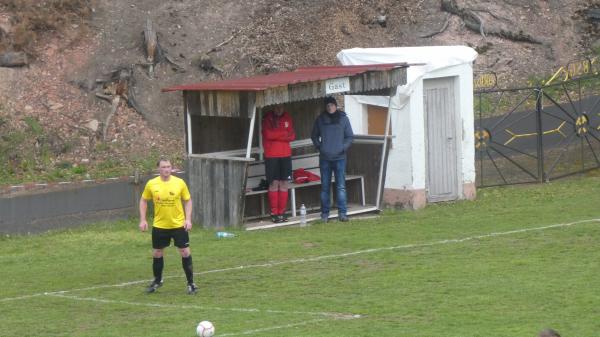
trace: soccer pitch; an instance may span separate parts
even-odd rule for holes
[[[597,336],[600,329],[600,192],[600,177],[585,177],[548,184],[479,190],[478,201],[432,205],[421,211],[392,212],[370,219],[354,219],[349,223],[318,224],[305,228],[286,228],[265,231],[239,232],[233,239],[216,239],[213,232],[195,228],[191,235],[191,245],[199,294],[187,295],[180,257],[173,247],[167,249],[165,257],[165,285],[154,294],[145,294],[144,289],[152,277],[150,235],[137,231],[137,220],[108,223],[32,236],[2,237],[0,243],[0,336],[194,336],[196,323],[209,319],[216,327],[216,336],[366,336],[535,337],[542,328],[552,327],[565,336]]]

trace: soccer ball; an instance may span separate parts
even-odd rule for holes
[[[211,337],[214,335],[215,331],[214,325],[209,321],[203,321],[198,324],[198,325],[196,329],[197,335],[200,337]]]

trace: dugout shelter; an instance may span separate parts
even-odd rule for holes
[[[265,198],[266,190],[257,189],[264,174],[261,123],[263,114],[277,104],[283,104],[292,117],[297,139],[291,143],[293,169],[303,168],[319,174],[318,156],[309,138],[314,120],[324,109],[324,100],[327,95],[395,96],[396,88],[406,83],[408,63],[392,63],[365,65],[303,67],[293,71],[236,79],[196,83],[165,88],[163,92],[182,92],[184,109],[185,142],[187,155],[187,168],[190,190],[194,204],[192,221],[201,223],[203,227],[216,228],[238,227],[263,228],[279,225],[263,221],[268,215]],[[379,135],[365,135],[355,132],[355,137],[347,158],[348,215],[374,211],[380,208],[386,173],[386,161],[389,150],[389,132]],[[319,218],[319,202],[320,181],[306,184],[291,184],[289,207],[292,216],[287,224],[297,223],[296,210],[304,203],[309,211],[309,221]],[[385,129],[389,128],[389,113],[386,113]],[[335,217],[333,209],[331,215]]]

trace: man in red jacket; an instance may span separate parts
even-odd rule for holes
[[[265,171],[267,180],[269,184],[268,197],[271,210],[271,220],[276,223],[280,222],[287,221],[285,214],[288,196],[289,185],[292,178],[292,167],[290,142],[294,140],[296,136],[293,127],[292,121],[288,112],[284,111],[283,105],[276,105],[272,111],[267,112],[263,118],[262,125],[262,132],[265,162]]]

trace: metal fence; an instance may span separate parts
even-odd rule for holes
[[[600,75],[593,75],[546,86],[510,89],[481,90],[474,92],[477,187],[483,187],[548,181],[598,168],[600,167]]]

